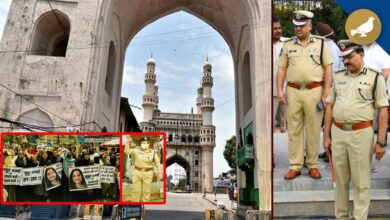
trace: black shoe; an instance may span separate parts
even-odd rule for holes
[[[323,158],[327,158],[327,154],[328,153],[324,152],[320,154],[319,154],[318,158],[325,159]]]

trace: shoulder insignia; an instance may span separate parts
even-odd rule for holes
[[[284,37],[282,37],[278,40],[283,43],[290,39],[291,38]]]
[[[296,37],[295,36],[290,38],[285,38],[283,41],[284,43],[294,40]]]
[[[371,67],[366,67],[367,69],[377,74],[383,75],[382,74],[382,72],[378,70]]]
[[[345,68],[343,68],[338,70],[334,73],[336,74],[341,73],[346,73],[347,69]]]
[[[316,35],[311,35],[314,37],[318,39],[324,39],[324,37]]]

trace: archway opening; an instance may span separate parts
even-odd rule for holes
[[[33,35],[31,43],[29,50],[29,55],[53,56],[60,57],[65,57],[69,38],[70,30],[71,25],[69,19],[66,15],[61,12],[57,10],[52,10],[54,11],[49,11],[44,14],[42,14],[35,24],[34,29]]]
[[[166,163],[167,169],[167,190],[172,191],[176,191],[187,192],[191,191],[191,168],[190,164],[185,158],[177,154],[167,159]]]
[[[50,131],[54,130],[54,124],[52,120],[49,116],[48,114],[37,108],[35,108],[20,115],[16,120],[17,122],[25,124],[31,126],[25,127],[18,127],[21,129],[25,129],[27,128],[34,129],[34,126],[41,127],[47,127],[46,131]]]
[[[173,149],[181,148],[179,154],[189,160],[190,173],[187,178],[194,177],[196,181],[189,180],[192,190],[201,191],[204,184],[202,165],[207,163],[201,161],[202,142],[215,144],[213,161],[207,162],[212,165],[213,174],[207,175],[211,178],[229,170],[227,163],[222,156],[225,144],[225,140],[234,135],[235,131],[234,65],[230,47],[224,37],[215,29],[202,19],[185,11],[173,11],[168,15],[164,15],[142,29],[133,37],[127,49],[124,64],[124,71],[121,96],[127,97],[132,105],[142,108],[142,110],[135,109],[134,114],[144,131],[149,130],[152,126],[157,131],[167,132],[167,155],[172,155]],[[201,83],[199,82],[212,84],[212,89],[202,89],[203,93],[213,99],[205,99],[202,103],[198,102]],[[200,134],[200,127],[204,125],[204,121],[208,121],[217,128],[215,133],[212,127],[208,129],[208,133]],[[202,113],[200,104],[214,109],[213,113]],[[156,110],[145,114],[145,109],[152,105]],[[156,116],[157,107],[160,117],[155,119],[151,118]],[[211,81],[205,81],[209,76],[213,77]]]

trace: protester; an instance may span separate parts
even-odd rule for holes
[[[34,186],[16,186],[16,201],[20,202],[24,202],[33,201],[34,199],[34,194],[30,193],[34,191]],[[18,151],[18,156],[15,162],[17,168],[18,167],[24,168],[33,167],[34,165],[31,159],[31,155],[27,153],[27,149],[26,148]]]

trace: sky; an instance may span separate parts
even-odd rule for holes
[[[214,77],[213,96],[215,103],[215,109],[213,115],[213,123],[216,127],[216,147],[214,151],[214,177],[218,176],[222,172],[227,172],[229,168],[223,156],[223,152],[226,140],[235,134],[234,75],[233,60],[229,49],[223,38],[210,26],[201,20],[185,12],[177,12],[161,18],[145,27],[134,37],[127,48],[124,68],[122,88],[122,96],[128,98],[131,105],[142,107],[142,96],[145,90],[144,77],[146,70],[146,63],[152,53],[156,63],[156,76],[159,87],[159,109],[163,112],[191,113],[191,107],[196,114],[196,106],[197,88],[203,75],[203,67],[207,57],[213,68],[212,76]],[[0,36],[1,38],[11,0],[0,0]],[[143,116],[143,111],[136,108],[132,108],[138,122],[142,122]]]
[[[191,107],[196,113],[196,103],[197,91],[203,72],[203,66],[206,61],[207,56],[213,67],[212,77],[214,77],[213,96],[215,100],[215,109],[213,113],[213,122],[216,127],[216,147],[214,151],[214,176],[218,176],[222,172],[227,172],[229,168],[223,156],[223,151],[226,140],[235,134],[234,80],[233,60],[229,49],[223,38],[211,27],[201,20],[185,12],[178,12],[162,18],[147,26],[138,33],[131,42],[127,50],[122,88],[122,96],[128,97],[131,104],[142,108],[142,96],[145,91],[144,75],[146,71],[146,63],[152,53],[156,63],[156,76],[159,87],[159,109],[163,112],[191,113]],[[133,107],[133,111],[139,123],[143,118],[143,111]]]

